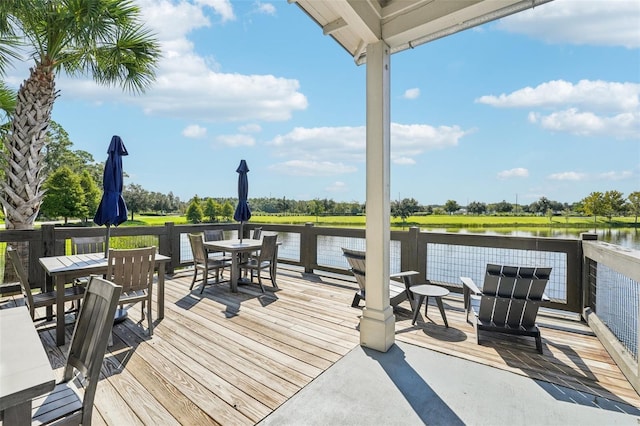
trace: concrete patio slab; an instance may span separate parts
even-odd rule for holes
[[[464,425],[640,425],[640,410],[635,407],[500,370],[401,342],[397,342],[386,354],[358,346],[260,423],[265,425]]]

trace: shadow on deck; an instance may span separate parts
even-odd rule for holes
[[[350,307],[356,283],[280,268],[278,275],[279,289],[261,293],[257,285],[240,286],[238,294],[230,293],[228,283],[208,286],[201,296],[199,286],[190,291],[191,271],[186,269],[166,278],[165,319],[155,322],[154,336],[150,339],[140,318],[139,304],[131,309],[127,320],[114,326],[114,345],[108,349],[95,401],[94,424],[255,424],[263,421],[268,424],[361,424],[384,421],[383,411],[394,414],[395,423],[474,423],[461,405],[465,396],[479,398],[496,393],[502,385],[486,378],[516,377],[527,382],[514,390],[527,405],[527,385],[543,392],[553,404],[567,403],[608,414],[630,413],[626,417],[636,425],[640,398],[585,324],[549,317],[540,317],[544,355],[537,354],[533,339],[487,334],[477,346],[474,328],[465,321],[461,300],[453,296],[444,299],[449,328],[445,328],[436,306],[429,307],[429,318],[423,318],[424,308],[415,326],[411,326],[411,307],[406,301],[397,309],[396,345],[385,354],[359,347],[359,309]],[[67,346],[56,347],[51,327],[45,324],[39,332],[54,369],[63,367]],[[391,404],[399,398],[400,413],[386,410],[382,404]],[[473,418],[479,423],[500,423],[499,418]],[[330,408],[331,394],[343,409]],[[16,302],[7,298],[0,307],[11,307]],[[352,381],[359,396],[347,391]],[[381,384],[361,379],[381,377]],[[392,386],[393,393],[383,393],[384,386]],[[363,396],[370,406],[355,401]],[[482,370],[485,383],[476,382]],[[425,361],[436,371],[427,373]],[[378,415],[362,418],[362,411]],[[573,423],[578,417],[561,420]],[[518,408],[507,406],[500,410],[514,410]],[[512,416],[513,424],[522,423]],[[73,326],[67,327],[68,338]]]

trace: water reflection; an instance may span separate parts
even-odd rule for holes
[[[422,231],[443,232],[466,234],[496,235],[503,236],[536,237],[541,237],[579,239],[581,234],[586,232],[590,233],[594,233],[598,235],[598,240],[637,250],[640,250],[640,229],[632,228],[581,229],[569,228],[557,228],[530,228],[526,229],[510,228],[496,228],[492,229],[484,228],[421,228]]]

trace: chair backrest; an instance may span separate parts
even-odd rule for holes
[[[213,230],[204,230],[204,241],[219,241],[224,240],[224,231],[220,229],[215,229]]]
[[[355,277],[360,289],[365,290],[365,273],[366,267],[365,256],[365,252],[344,248],[342,248],[344,255],[348,262],[352,272]]]
[[[113,282],[118,285],[122,286],[122,292],[126,293],[150,288],[153,282],[153,278],[155,267],[155,262],[156,246],[133,249],[110,249],[108,254],[106,279]]]
[[[64,373],[63,381],[68,382],[74,378],[74,368],[84,375],[85,383],[82,407],[82,424],[90,424],[94,398],[104,356],[111,331],[116,308],[121,293],[122,287],[97,276],[91,276],[85,291],[84,300],[81,307],[71,340]]]
[[[259,261],[275,261],[277,242],[277,235],[265,235],[263,238],[261,247],[259,255]]]
[[[202,233],[192,233],[188,235],[195,265],[196,264],[203,264],[207,262],[207,253],[204,247],[204,241]]]
[[[259,239],[261,238],[262,228],[263,227],[259,227],[253,229],[252,239]]]
[[[97,253],[104,252],[105,248],[106,240],[104,236],[98,236],[94,237],[71,237],[71,244],[72,254],[78,254]]]
[[[488,264],[486,270],[482,293],[482,298],[478,315],[479,319],[486,321],[491,321],[498,325],[530,327],[534,325],[540,303],[545,299],[544,291],[550,276],[551,268],[545,267],[525,267],[505,266],[493,264]]]
[[[26,304],[30,311],[33,319],[34,301],[30,284],[28,280],[28,277],[23,264],[16,250],[11,246],[7,246],[7,251],[10,261],[14,268],[16,274],[20,282],[21,288],[24,298]]]

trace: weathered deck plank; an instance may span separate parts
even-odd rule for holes
[[[166,281],[165,319],[156,323],[152,339],[147,334],[145,322],[140,323],[140,306],[130,309],[128,320],[114,327],[114,345],[108,349],[95,401],[94,424],[110,424],[256,424],[360,343],[358,329],[361,310],[349,307],[356,285],[347,281],[283,270],[278,275],[279,290],[270,289],[263,295],[257,285],[240,286],[239,294],[230,294],[228,284],[208,286],[201,296],[199,286],[190,292],[191,271],[181,271]],[[549,318],[541,319],[544,354],[539,356],[531,339],[509,336],[482,335],[482,345],[477,345],[474,328],[465,319],[460,299],[452,296],[445,299],[445,308],[450,327],[445,328],[436,306],[429,306],[429,318],[420,317],[416,326],[411,325],[411,309],[408,302],[402,303],[397,311],[396,340],[401,341],[522,375],[639,406],[640,399],[601,345],[584,324]],[[40,335],[54,369],[63,367],[68,346],[55,347],[53,329],[40,326]],[[6,299],[1,307],[16,303]],[[72,334],[72,326],[67,326],[67,334]]]

